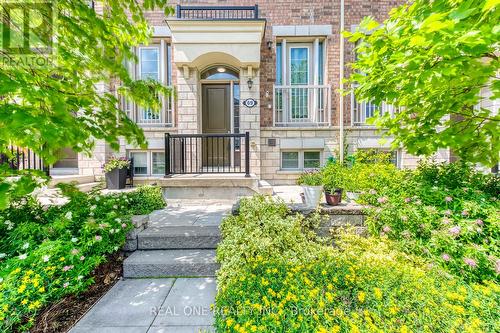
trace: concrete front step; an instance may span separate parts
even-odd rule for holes
[[[72,183],[83,184],[94,183],[95,179],[94,175],[62,175],[60,176],[52,176],[52,178],[49,183],[49,188],[54,188],[57,184],[62,183]]]
[[[219,266],[215,261],[216,254],[215,250],[210,249],[190,250],[181,249],[183,250],[158,250],[136,251],[123,262],[123,277],[128,278],[163,277],[195,277],[214,276]]]
[[[103,186],[105,187],[102,182],[93,182],[91,183],[79,184],[76,186],[80,191],[85,192],[89,192],[93,190],[95,188]]]
[[[158,228],[150,227],[138,234],[138,249],[141,250],[178,249],[215,249],[220,240],[220,232],[219,227],[215,226],[168,226],[170,227]]]

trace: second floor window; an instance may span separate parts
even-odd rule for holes
[[[140,64],[139,65],[139,71],[140,79],[152,79],[158,81],[160,80],[160,64],[159,49],[156,47],[144,47],[140,48],[139,59]]]
[[[306,125],[328,125],[329,119],[328,86],[324,86],[325,56],[324,40],[320,38],[303,41],[282,39],[276,43],[276,78],[274,100],[275,110],[274,123],[279,126]]]
[[[143,80],[150,79],[157,81],[160,81],[160,53],[158,47],[140,47],[139,50],[139,78]],[[141,108],[139,115],[139,122],[147,122],[156,121],[160,119],[160,113],[155,112],[151,109],[147,108],[148,109]]]

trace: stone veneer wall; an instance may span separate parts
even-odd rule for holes
[[[261,128],[261,144],[262,150],[261,155],[262,157],[261,178],[269,182],[273,185],[278,185],[293,184],[302,171],[286,170],[281,170],[281,157],[280,155],[283,139],[295,139],[305,141],[308,139],[318,138],[324,140],[322,159],[323,165],[327,161],[329,157],[338,155],[338,130],[330,129],[287,129]],[[276,140],[276,146],[273,147],[268,145],[268,139],[272,138]],[[316,148],[313,150],[319,150]]]
[[[339,143],[338,142],[339,132],[338,128],[310,129],[289,129],[261,128],[261,155],[262,157],[261,178],[269,182],[273,185],[283,185],[294,184],[301,171],[287,170],[281,170],[281,158],[280,154],[283,149],[281,143],[285,139],[299,140],[305,142],[312,138],[318,138],[324,140],[322,159],[323,164],[326,163],[331,156],[338,156]],[[348,146],[348,153],[352,153],[359,149],[390,149],[390,139],[384,143],[380,142],[380,135],[375,128],[348,128],[346,135],[346,142]],[[417,156],[412,155],[401,149],[398,155],[400,166],[404,168],[415,168],[422,158]],[[444,162],[449,160],[449,150],[445,149],[441,149],[431,158],[437,162]],[[272,147],[268,145],[268,139],[276,138],[276,146]],[[319,150],[316,148],[309,150]]]

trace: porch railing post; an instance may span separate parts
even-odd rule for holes
[[[181,5],[177,4],[176,9],[176,15],[178,19],[182,18],[181,11]]]
[[[246,132],[245,133],[245,177],[250,177],[250,136],[248,131]]]
[[[165,133],[165,177],[169,177],[171,175],[170,164],[170,133]]]

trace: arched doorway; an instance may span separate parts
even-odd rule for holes
[[[201,72],[200,80],[202,93],[201,98],[201,121],[202,133],[207,134],[216,134],[239,133],[239,94],[240,96],[239,74],[237,70],[227,65],[214,65],[207,68]],[[239,140],[207,140],[207,144],[203,148],[203,166],[219,165],[230,166],[235,167],[234,161],[240,161],[240,150],[241,142]],[[224,158],[230,155],[230,159]]]

